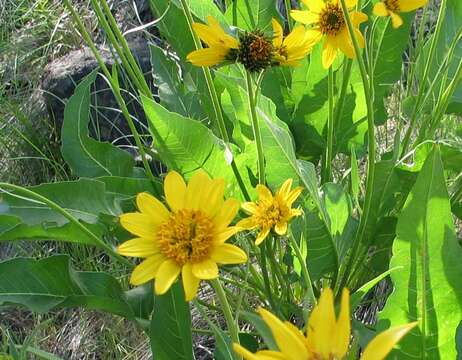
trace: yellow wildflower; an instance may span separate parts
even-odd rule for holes
[[[311,31],[307,31],[301,26],[296,27],[290,34],[285,37],[283,35],[283,29],[279,22],[273,18],[272,20],[273,32],[273,43],[274,51],[273,60],[277,65],[288,66],[294,66],[311,51],[316,42],[315,37],[309,36]]]
[[[187,59],[189,61],[194,65],[199,66],[212,66],[217,65],[226,61],[235,61],[239,44],[238,40],[225,32],[221,27],[217,20],[211,16],[207,16],[208,25],[197,23],[193,23],[193,29],[199,37],[208,47],[203,49],[196,50],[188,54]]]
[[[318,303],[313,310],[308,321],[308,330],[306,335],[289,322],[283,322],[274,315],[263,309],[258,309],[259,313],[272,332],[279,351],[273,351],[265,350],[252,353],[238,344],[233,345],[234,351],[248,360],[317,360],[344,359],[347,354],[349,347],[351,332],[349,293],[347,289],[343,290],[338,320],[335,314],[334,299],[332,290],[328,288],[322,292]],[[411,330],[418,323],[411,323],[388,329],[377,336],[368,344],[361,356],[361,360],[383,360],[398,341]]]
[[[355,52],[352,41],[344,16],[343,12],[338,0],[325,1],[321,0],[302,0],[309,10],[308,11],[292,10],[291,15],[295,20],[305,24],[313,25],[312,32],[308,35],[318,42],[323,37],[325,38],[322,55],[322,63],[325,69],[330,68],[336,57],[339,49],[349,58],[355,58]],[[356,37],[361,48],[365,47],[365,40],[359,29],[359,25],[368,19],[367,15],[361,12],[355,11],[349,11],[349,15],[351,19],[355,32]],[[357,5],[357,0],[346,0],[348,9],[352,9]]]
[[[121,214],[120,219],[121,225],[137,237],[118,246],[118,252],[125,256],[145,258],[134,270],[130,279],[131,284],[139,285],[155,279],[155,294],[164,294],[171,286],[181,273],[186,300],[190,301],[195,297],[201,279],[213,279],[218,277],[218,264],[234,264],[247,262],[247,257],[244,251],[238,247],[224,242],[238,231],[237,227],[229,226],[239,210],[239,202],[234,199],[223,200],[224,186],[224,179],[212,180],[204,171],[199,170],[192,177],[187,185],[181,176],[176,172],[172,171],[167,174],[164,183],[164,192],[169,209],[160,201],[148,193],[138,193],[136,200],[139,212]]]
[[[421,7],[425,6],[428,2],[428,0],[383,0],[376,3],[373,9],[374,15],[383,17],[390,16],[391,18],[393,27],[396,28],[400,27],[403,23],[403,19],[398,14],[401,12],[408,12],[413,11]]]
[[[301,193],[303,188],[297,187],[291,190],[292,184],[292,179],[287,179],[274,196],[266,186],[259,184],[256,188],[259,198],[258,202],[247,202],[242,204],[242,209],[252,216],[250,216],[238,222],[236,226],[245,229],[249,230],[258,228],[260,231],[256,239],[256,245],[259,245],[268,235],[272,227],[278,235],[282,235],[286,234],[289,220],[294,217],[302,214],[301,209],[293,209],[292,205]]]

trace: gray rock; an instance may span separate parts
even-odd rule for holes
[[[87,75],[99,66],[93,54],[88,47],[70,52],[65,56],[54,61],[46,66],[42,80],[41,88],[46,106],[55,123],[56,129],[60,129],[62,125],[66,100],[72,95],[77,84]],[[92,135],[104,141],[116,141],[119,145],[131,143],[124,136],[130,135],[130,131],[126,121],[120,111],[116,100],[106,80],[100,75],[93,86],[92,91],[92,116],[93,124],[90,128]],[[146,41],[139,40],[129,44],[131,50],[153,91],[155,92],[152,82],[149,48]],[[121,78],[120,82],[123,89],[127,90],[124,97],[129,109],[140,129],[145,121],[144,114],[140,105],[134,96],[131,96],[129,92],[135,93],[135,89],[130,89],[128,82]],[[100,52],[104,62],[110,71],[114,63],[114,58],[108,48],[101,48]]]

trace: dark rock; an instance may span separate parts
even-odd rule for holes
[[[89,47],[71,52],[67,55],[47,65],[43,75],[41,88],[46,106],[55,123],[56,129],[60,129],[62,125],[66,100],[72,95],[77,84],[87,75],[99,66]],[[92,135],[104,141],[115,141],[119,145],[131,143],[125,138],[131,133],[126,121],[120,111],[116,100],[105,78],[101,74],[92,87],[92,116],[93,124],[90,128]],[[143,72],[148,83],[155,92],[151,79],[151,67],[149,49],[147,42],[139,40],[129,45]],[[143,111],[135,96],[129,94],[135,93],[135,89],[130,89],[128,81],[120,78],[121,87],[126,90],[124,97],[130,112],[139,129],[142,129],[145,119]],[[114,57],[108,49],[101,48],[100,53],[106,65],[110,71],[114,63]]]

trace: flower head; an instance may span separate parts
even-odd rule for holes
[[[373,11],[374,15],[379,16],[390,16],[391,18],[393,27],[396,28],[400,27],[403,23],[403,19],[398,14],[401,12],[409,12],[417,9],[424,6],[428,3],[428,0],[381,0],[374,5]]]
[[[146,258],[134,270],[130,279],[131,284],[139,285],[155,279],[155,294],[164,294],[181,273],[186,300],[190,301],[195,297],[201,279],[213,279],[218,277],[218,264],[234,264],[247,262],[247,257],[244,251],[238,247],[225,242],[238,231],[237,227],[229,226],[239,210],[239,202],[234,199],[223,200],[224,186],[223,178],[212,180],[204,171],[200,170],[195,173],[187,184],[177,172],[172,171],[167,174],[164,183],[164,190],[168,208],[159,200],[147,193],[138,194],[136,200],[139,212],[121,214],[120,219],[122,226],[137,237],[120,245],[117,250],[121,255],[135,257]]]
[[[341,50],[348,58],[355,58],[355,52],[352,41],[344,16],[343,12],[338,0],[325,1],[321,0],[302,0],[309,10],[305,11],[297,10],[292,10],[291,15],[295,20],[305,24],[314,25],[309,36],[317,41],[323,37],[325,38],[322,55],[322,63],[325,68],[330,68],[337,55],[338,50]],[[350,11],[349,13],[355,32],[356,37],[361,48],[365,47],[365,40],[359,29],[359,25],[368,19],[367,15],[361,12],[355,11]],[[356,6],[357,0],[346,0],[348,9],[352,9]]]
[[[308,330],[305,335],[291,323],[282,321],[268,311],[260,308],[258,312],[270,329],[278,347],[279,351],[270,351],[266,350],[252,353],[238,344],[234,344],[233,349],[247,360],[319,360],[342,359],[346,357],[349,347],[351,332],[349,293],[347,289],[343,289],[340,311],[338,318],[336,317],[332,290],[328,288],[322,292],[318,303],[313,310],[308,321]],[[361,360],[383,360],[398,341],[414,327],[416,322],[388,329],[377,336],[368,344],[361,356]]]
[[[303,188],[297,187],[291,190],[292,183],[292,179],[287,179],[274,196],[266,186],[258,184],[256,188],[259,198],[258,202],[247,202],[242,205],[243,210],[251,216],[238,222],[236,226],[241,228],[250,230],[258,228],[260,231],[256,239],[256,245],[259,245],[268,235],[272,227],[278,235],[284,235],[287,231],[288,223],[293,217],[298,216],[302,213],[300,209],[293,209],[292,205],[301,193]]]
[[[270,37],[266,36],[261,30],[256,30],[251,32],[245,32],[240,35],[240,44],[238,54],[238,60],[249,72],[258,72],[272,65],[273,45]]]
[[[197,66],[212,66],[217,65],[226,61],[235,61],[237,56],[237,51],[239,47],[239,41],[232,36],[226,33],[221,27],[217,20],[211,16],[207,16],[208,25],[197,23],[193,23],[193,29],[199,37],[208,47],[194,51],[188,54],[187,59],[188,61]]]
[[[316,38],[309,35],[311,31],[307,31],[301,26],[296,27],[290,34],[285,37],[283,35],[283,29],[277,20],[272,19],[273,33],[273,46],[274,50],[273,59],[273,63],[284,66],[294,66],[311,51],[316,42]]]

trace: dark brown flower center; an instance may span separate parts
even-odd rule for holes
[[[273,52],[273,45],[270,39],[264,35],[261,31],[256,31],[243,34],[240,38],[240,44],[238,57],[238,61],[243,64],[246,69],[253,72],[257,72],[262,70],[271,65],[271,60]]]
[[[325,35],[337,35],[345,26],[345,22],[342,9],[337,4],[328,3],[320,15],[320,19],[319,26],[321,32]]]
[[[399,12],[400,10],[399,1],[397,0],[384,0],[386,6],[389,11],[395,12]]]

